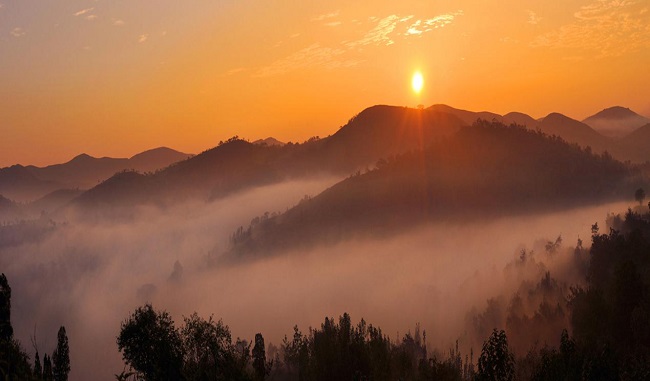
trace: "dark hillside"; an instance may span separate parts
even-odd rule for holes
[[[322,139],[315,138],[301,144],[271,145],[253,144],[235,137],[218,146],[186,160],[177,163],[157,173],[145,176],[119,175],[81,196],[78,203],[86,206],[108,204],[125,206],[145,202],[172,202],[189,197],[212,199],[222,197],[232,192],[294,178],[301,178],[323,174],[346,175],[360,168],[371,167],[380,159],[415,149],[422,149],[438,139],[456,132],[463,123],[453,115],[431,111],[388,106],[375,106],[365,110],[334,134]]]
[[[332,242],[355,235],[382,234],[399,231],[426,221],[454,220],[484,218],[528,212],[541,212],[605,201],[627,196],[632,185],[628,183],[628,167],[606,155],[596,155],[561,140],[515,126],[507,127],[498,123],[480,122],[471,127],[463,128],[458,134],[440,141],[424,151],[412,151],[401,155],[372,171],[348,178],[310,200],[305,200],[285,213],[252,225],[233,236],[232,254],[263,252],[310,245],[316,242]]]

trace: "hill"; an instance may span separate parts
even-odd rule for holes
[[[0,194],[14,201],[21,202],[27,202],[36,199],[63,186],[59,183],[40,179],[28,168],[21,165],[15,165],[0,169]]]
[[[120,174],[99,185],[79,198],[78,204],[85,206],[112,204],[125,206],[134,203],[151,202],[164,204],[192,197],[207,200],[222,197],[233,192],[252,187],[278,182],[288,179],[331,174],[343,176],[365,167],[374,166],[377,160],[414,149],[420,149],[440,138],[456,132],[464,124],[461,120],[447,113],[390,106],[372,106],[354,117],[334,134],[322,139],[312,139],[301,144],[267,145],[250,143],[235,137],[220,145],[151,175],[141,176]]]
[[[311,199],[306,199],[286,212],[275,217],[254,219],[249,227],[240,229],[232,236],[232,246],[226,257],[232,258],[335,242],[358,235],[386,236],[425,222],[477,219],[574,207],[627,196],[632,188],[628,167],[608,156],[597,155],[553,137],[519,127],[507,127],[499,123],[482,122],[462,129],[456,134],[434,144],[428,149],[403,154],[374,170],[348,178]]]
[[[613,154],[637,162],[645,162],[650,161],[650,123],[649,123],[637,129],[628,135],[615,142]]]
[[[118,172],[127,169],[131,169],[144,172],[151,171],[166,167],[175,162],[186,159],[191,156],[168,148],[162,147],[138,154],[129,159],[123,158],[96,158],[86,154],[81,154],[66,163],[43,167],[15,165],[10,167],[0,169],[0,193],[15,201],[26,202],[32,201],[44,196],[49,193],[59,189],[72,189],[76,188],[89,189]]]
[[[454,108],[450,106],[442,104],[435,104],[427,109],[439,112],[443,112],[451,114],[457,117],[463,121],[465,125],[472,125],[477,119],[481,119],[490,121],[494,119],[498,121],[503,121],[503,117],[500,115],[495,113],[484,111],[480,112],[476,112]]]
[[[560,137],[570,143],[576,143],[583,147],[591,147],[594,151],[599,152],[607,150],[611,145],[611,141],[607,138],[603,136],[587,125],[583,123],[558,113],[552,113],[543,118],[538,127],[541,131],[550,136],[555,135]]]
[[[253,144],[265,145],[272,146],[281,146],[286,144],[272,137],[268,137],[265,139],[260,139],[253,141]]]
[[[158,170],[166,167],[172,164],[186,159],[192,156],[191,154],[184,153],[165,147],[158,147],[160,148],[151,149],[135,155],[128,159],[128,163],[126,169],[133,169],[142,172],[149,172]]]
[[[602,110],[582,121],[603,135],[615,138],[620,138],[626,136],[638,128],[646,124],[650,123],[650,119],[640,115],[627,108],[616,106]]]

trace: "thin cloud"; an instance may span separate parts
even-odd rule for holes
[[[341,10],[336,10],[336,11],[328,13],[322,14],[312,18],[311,21],[317,22],[336,17],[339,15],[340,11]]]
[[[138,39],[139,44],[140,43],[143,43],[147,41],[149,36],[148,34],[141,34]]]
[[[230,70],[225,73],[226,76],[230,76],[239,73],[244,72],[246,69],[243,67],[237,67],[239,68],[234,68]]]
[[[113,25],[116,26],[122,26],[126,23],[122,20],[120,19],[117,19],[113,20]]]
[[[287,57],[276,61],[270,65],[259,70],[255,73],[254,77],[266,77],[279,74],[283,74],[297,69],[318,66],[324,67],[330,69],[354,66],[361,62],[360,60],[342,59],[342,56],[347,50],[338,48],[325,47],[315,43],[294,53]]]
[[[357,49],[370,46],[388,46],[395,43],[393,35],[401,35],[395,32],[399,25],[404,24],[413,19],[414,15],[401,16],[393,14],[382,18],[372,16],[367,19],[366,23],[371,25],[369,30],[356,39],[344,41],[334,46],[324,46],[319,43],[312,44],[284,58],[278,60],[269,65],[258,70],[253,76],[258,77],[264,77],[286,73],[297,69],[316,66],[331,69],[355,66],[359,64],[364,60],[348,57]],[[443,27],[453,22],[456,17],[464,13],[460,10],[456,12],[436,16],[432,18],[414,21],[403,36],[419,34]],[[311,21],[321,21],[338,16],[338,11],[314,17]],[[323,24],[331,27],[335,27],[342,24],[337,19]]]
[[[408,27],[405,33],[406,36],[415,35],[421,35],[428,32],[432,31],[435,29],[441,28],[452,23],[457,17],[463,15],[463,10],[459,10],[451,13],[443,14],[439,15],[429,19],[422,20],[418,19]]]
[[[9,33],[13,36],[18,38],[24,36],[26,33],[22,28],[18,27],[16,27]]]
[[[345,45],[351,48],[369,45],[390,45],[395,42],[388,36],[396,29],[397,23],[401,20],[399,16],[395,15],[390,15],[378,21],[375,27],[364,35],[361,39],[354,41],[346,42]],[[378,18],[371,18],[371,21],[376,21]]]
[[[589,52],[597,58],[622,55],[629,52],[650,48],[650,16],[643,2],[622,0],[618,1],[598,0],[580,8],[574,15],[574,21],[548,33],[538,36],[530,45],[534,47],[547,47],[558,49],[576,50]]]
[[[96,8],[92,7],[90,8],[83,9],[73,14],[73,15],[78,17],[93,11]]]
[[[528,23],[532,25],[536,25],[540,22],[542,18],[537,15],[536,12],[535,12],[531,10],[527,10],[528,16],[527,24]]]
[[[97,18],[97,16],[93,14],[89,14],[91,15],[86,16],[86,19],[91,21]]]

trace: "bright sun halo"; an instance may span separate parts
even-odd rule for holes
[[[415,93],[420,93],[422,89],[424,81],[422,74],[418,71],[413,74],[412,81],[412,87]]]

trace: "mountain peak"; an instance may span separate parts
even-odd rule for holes
[[[75,162],[86,161],[92,159],[94,159],[95,158],[85,153],[83,153],[76,156],[72,159],[71,158],[70,162]]]
[[[593,118],[608,119],[619,119],[623,118],[636,117],[640,115],[627,108],[620,106],[616,106],[607,108],[584,120]]]
[[[607,136],[618,138],[629,134],[636,129],[650,122],[650,119],[636,113],[628,108],[619,106],[615,106],[603,110],[585,119],[583,122],[598,131]]]
[[[258,145],[277,146],[282,146],[286,144],[272,137],[268,137],[265,139],[259,139],[252,142],[254,144]]]
[[[557,112],[552,112],[547,115],[547,116],[543,118],[543,121],[548,123],[548,122],[560,120],[573,120],[565,115]]]

